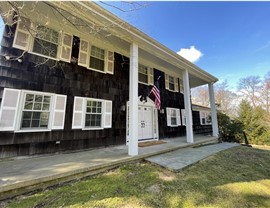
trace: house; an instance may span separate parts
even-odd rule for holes
[[[24,155],[32,155],[86,149],[128,143],[128,154],[133,156],[138,154],[138,141],[154,140],[177,137],[187,135],[187,142],[192,143],[194,130],[208,128],[214,136],[218,136],[218,131],[214,98],[213,84],[217,81],[215,77],[186,60],[168,48],[122,20],[93,2],[60,2],[56,1],[48,2],[41,2],[0,2],[0,9],[5,25],[0,54],[0,96],[1,100],[0,117],[0,158]],[[191,107],[190,88],[208,84],[211,104],[211,124],[198,122],[198,118],[204,121]],[[153,93],[149,94],[153,86],[158,80],[161,103],[161,108],[157,109]]]

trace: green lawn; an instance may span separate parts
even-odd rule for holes
[[[83,180],[65,185],[51,190],[47,190],[28,196],[20,196],[4,205],[8,207],[25,208],[36,207],[34,208],[49,207],[137,207],[231,207],[270,207],[270,151],[266,150],[244,147],[235,147],[212,156],[196,164],[177,173],[173,172],[151,164],[142,162],[133,163],[124,165],[114,170]]]

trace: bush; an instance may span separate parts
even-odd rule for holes
[[[231,142],[237,142],[239,143],[244,141],[243,134],[243,127],[242,123],[236,120],[231,119],[230,117],[223,113],[219,112],[217,114],[219,129],[219,137],[222,141]]]

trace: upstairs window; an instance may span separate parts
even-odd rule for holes
[[[165,88],[168,90],[175,92],[179,92],[179,89],[178,78],[167,74],[165,74]]]
[[[105,70],[105,50],[102,49],[95,46],[91,46],[90,63],[89,67],[92,69],[93,69],[104,72]]]
[[[138,78],[139,82],[145,84],[149,85],[153,85],[154,79],[153,81],[154,77],[153,72],[153,68],[150,68],[145,66],[141,64],[139,64],[138,74]]]
[[[139,81],[139,82],[143,83],[148,84],[148,72],[147,67],[144,66],[140,64],[139,67],[139,79],[138,77]]]
[[[58,44],[59,33],[53,30],[54,29],[46,28],[48,27],[38,25],[36,28],[36,33],[33,44],[33,52],[36,53],[53,58],[57,58],[57,54]]]
[[[28,18],[20,17],[18,21],[14,39],[13,43],[13,47],[38,55],[56,60],[64,61],[70,63],[72,55],[72,63],[77,62],[81,66],[85,67],[89,69],[104,73],[114,74],[114,52],[99,47],[94,45],[91,45],[89,41],[72,35],[67,33],[63,31],[58,32],[57,30],[40,25],[36,25],[32,23]]]
[[[175,82],[174,77],[170,76],[169,77],[169,89],[173,91],[175,91]]]

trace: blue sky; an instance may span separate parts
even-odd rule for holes
[[[122,18],[131,24],[176,52],[183,48],[189,49],[192,46],[204,55],[194,64],[217,77],[222,81],[227,79],[232,90],[236,90],[237,83],[240,78],[252,75],[258,75],[262,77],[270,70],[270,2],[167,2],[139,2],[147,5],[137,10],[128,12],[122,12],[117,9],[100,4]],[[112,4],[123,9],[133,9],[135,5],[129,5],[117,2]]]
[[[194,46],[195,52],[204,54],[194,63],[198,66],[217,77],[222,81],[227,79],[232,90],[236,90],[237,83],[240,78],[252,75],[258,75],[262,77],[270,70],[270,2],[188,2],[190,1],[183,2],[179,1],[175,2],[154,2],[138,2],[142,5],[147,5],[135,10],[123,13],[119,10],[101,3],[100,5],[114,13],[142,31],[174,51],[177,52],[181,49],[189,49]],[[127,10],[138,8],[136,2],[131,3],[115,2],[105,2],[119,8]],[[0,35],[3,27],[0,19]]]

